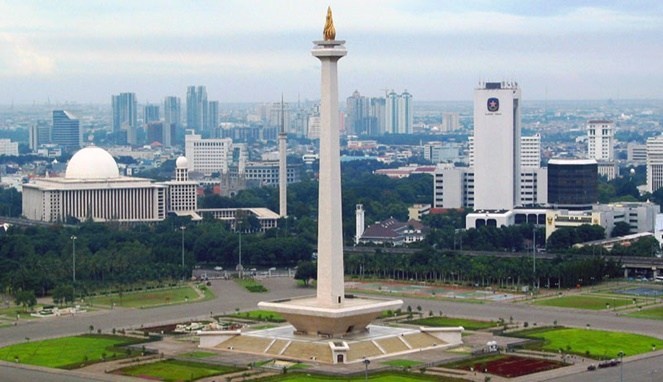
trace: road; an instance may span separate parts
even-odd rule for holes
[[[213,280],[211,288],[218,298],[196,303],[167,306],[150,309],[130,309],[120,308],[83,313],[75,316],[33,320],[21,320],[16,327],[0,328],[0,346],[23,341],[27,338],[33,340],[85,333],[91,325],[108,333],[114,328],[135,328],[191,319],[202,319],[214,315],[233,312],[237,309],[254,309],[259,301],[280,299],[313,294],[315,290],[297,288],[291,278],[273,278],[262,281],[270,292],[257,294],[250,293],[231,280]],[[500,302],[487,302],[479,304],[404,298],[404,309],[410,304],[415,312],[418,305],[426,315],[431,310],[437,315],[441,310],[445,315],[471,318],[496,320],[501,317],[507,321],[512,317],[514,321],[528,322],[530,326],[557,323],[564,326],[585,327],[589,324],[594,329],[621,330],[659,337],[663,337],[663,322],[617,316],[611,312],[573,310]],[[663,364],[663,355],[624,364],[625,381],[649,381],[651,371]],[[619,367],[582,374],[582,379],[587,382],[594,381],[612,380]],[[12,375],[23,372],[11,367],[14,365],[0,364],[0,373],[4,376],[6,371]],[[560,377],[559,381],[578,381],[578,375],[574,377]],[[653,380],[662,380],[659,374],[652,374],[658,376]]]

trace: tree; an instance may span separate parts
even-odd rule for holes
[[[52,294],[53,302],[59,305],[66,304],[70,303],[74,301],[74,290],[72,286],[68,285],[57,285],[53,290]]]
[[[297,266],[297,270],[294,277],[297,280],[302,280],[307,287],[310,279],[317,279],[317,267],[316,263],[309,261],[304,260],[299,262]]]
[[[17,293],[15,297],[15,301],[16,305],[20,305],[26,308],[32,309],[37,303],[36,297],[34,291],[28,290],[22,290]]]
[[[630,227],[628,223],[624,222],[618,222],[616,223],[615,223],[614,227],[611,233],[611,237],[618,237],[628,235],[630,232]]]

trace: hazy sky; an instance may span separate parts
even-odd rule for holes
[[[223,102],[276,101],[282,92],[287,100],[319,99],[319,61],[311,56],[312,40],[321,39],[327,4],[332,6],[338,39],[345,39],[348,55],[339,62],[340,94],[343,99],[356,89],[368,96],[383,95],[385,88],[411,92],[416,100],[471,100],[473,89],[480,80],[517,80],[526,99],[592,99],[663,98],[663,1],[538,1],[534,0],[448,1],[329,0],[269,1],[237,0],[126,1],[60,0],[56,1],[0,0],[0,103],[84,102],[109,103],[111,94],[127,91],[136,92],[139,102],[161,102],[166,94],[184,97],[187,84],[207,85],[209,98]]]

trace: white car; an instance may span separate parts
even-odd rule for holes
[[[214,270],[217,271],[222,271],[223,269],[223,267],[219,266],[214,267]]]

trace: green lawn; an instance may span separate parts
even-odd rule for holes
[[[156,379],[162,381],[191,381],[202,378],[239,371],[240,369],[226,366],[205,364],[196,362],[191,362],[175,360],[167,360],[124,368],[117,371],[118,374],[152,379]]]
[[[571,308],[593,310],[601,310],[606,309],[607,305],[605,304],[609,304],[610,309],[632,304],[632,299],[614,298],[593,296],[581,295],[577,296],[566,296],[550,299],[546,299],[535,301],[534,304],[538,305]]]
[[[634,312],[627,314],[627,316],[639,318],[643,318],[663,320],[663,307],[655,307],[657,308],[645,309],[640,311]]]
[[[395,359],[397,360],[392,360],[385,362],[383,362],[383,364],[395,367],[399,367],[403,368],[410,367],[412,368],[418,366],[422,364],[422,362],[404,359]]]
[[[262,310],[253,310],[251,311],[234,313],[232,316],[235,317],[255,320],[259,321],[278,322],[285,322],[286,320],[278,313],[272,311]]]
[[[374,382],[410,382],[427,381],[450,382],[456,382],[467,381],[463,379],[439,376],[430,376],[418,374],[413,372],[409,373],[395,372],[383,372],[367,376],[368,380]],[[260,382],[266,381],[273,382],[317,382],[340,381],[345,381],[360,382],[365,380],[364,376],[351,377],[333,376],[327,376],[299,373],[292,373],[270,377],[256,380]]]
[[[199,300],[198,293],[194,290],[192,286],[187,285],[178,287],[165,289],[159,289],[144,291],[123,293],[122,295],[118,294],[94,297],[91,302],[95,305],[99,305],[110,306],[113,302],[117,306],[134,308],[143,307],[160,306],[160,305],[184,303],[188,301]],[[208,288],[205,292],[206,298],[210,298],[214,295]]]
[[[479,330],[494,327],[498,325],[496,322],[474,320],[468,319],[454,318],[443,316],[438,316],[434,317],[430,317],[409,321],[406,323],[416,325],[437,327],[462,326],[468,330]]]
[[[651,351],[653,346],[660,350],[663,346],[663,340],[652,337],[627,333],[585,329],[569,328],[550,329],[542,328],[522,331],[516,334],[531,338],[543,339],[544,343],[542,347],[545,351],[557,352],[561,349],[566,352],[582,355],[588,355],[593,358],[617,358],[621,350],[628,356],[635,355]]]
[[[126,350],[116,347],[123,345],[140,342],[140,341],[119,336],[103,335],[82,335],[84,336],[67,337],[38,341],[31,341],[0,348],[0,360],[14,362],[16,358],[22,363],[48,367],[69,369],[79,367],[80,365],[100,361],[105,354],[106,358],[127,356]]]

